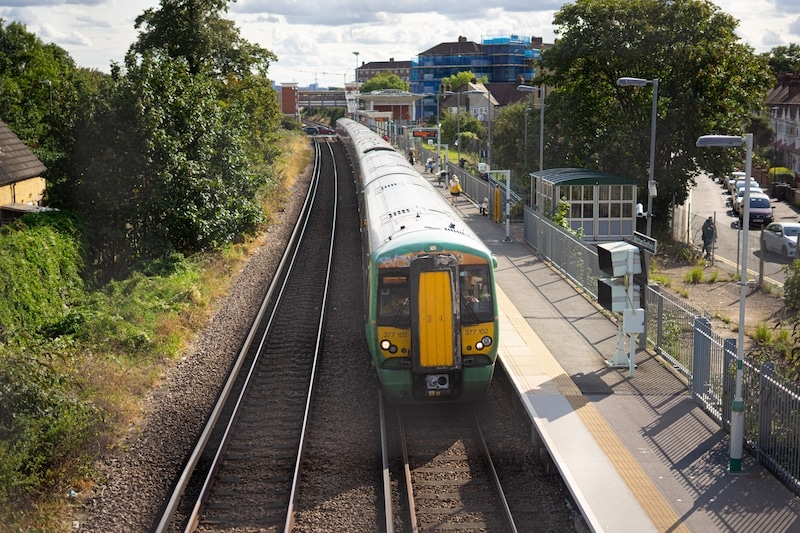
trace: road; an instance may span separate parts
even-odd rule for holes
[[[739,230],[738,218],[733,212],[729,204],[730,196],[720,183],[704,175],[697,177],[697,185],[691,192],[690,198],[687,202],[691,211],[691,236],[694,243],[701,243],[700,237],[702,224],[709,215],[716,219],[717,241],[714,256],[714,262],[723,262],[737,270],[741,262],[741,241],[743,232]],[[760,243],[761,229],[752,228],[749,232],[747,248],[749,252],[747,263],[750,280],[757,279],[761,260]],[[785,275],[781,268],[789,262],[775,254],[767,254],[764,258],[764,274],[766,282],[775,285],[782,285],[785,279]],[[800,215],[785,202],[776,201],[772,199],[774,221],[800,221]]]

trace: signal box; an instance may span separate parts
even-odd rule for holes
[[[636,246],[622,242],[613,242],[601,244],[597,246],[599,266],[600,270],[612,277],[619,277],[631,274],[638,274],[642,272],[641,260],[639,248]],[[629,253],[633,253],[633,271],[628,273],[628,259]]]

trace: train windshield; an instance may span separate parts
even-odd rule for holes
[[[407,273],[398,272],[389,272],[380,274],[379,285],[378,312],[378,320],[379,324],[397,327],[408,327],[410,323],[409,288]]]
[[[470,265],[459,268],[459,288],[461,312],[461,323],[467,324],[491,321],[494,319],[493,305],[489,270],[488,265]]]

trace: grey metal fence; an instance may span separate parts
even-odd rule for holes
[[[737,338],[725,338],[714,332],[709,318],[685,302],[654,285],[646,288],[647,324],[647,341],[649,346],[685,376],[694,401],[729,432],[735,387],[735,373],[737,354]],[[773,363],[758,363],[745,354],[743,360],[743,395],[745,403],[744,426],[745,447],[795,494],[800,495],[800,387],[776,374]],[[596,248],[587,244],[546,218],[540,217],[538,212],[526,205],[524,212],[524,234],[526,242],[563,274],[596,298],[598,278],[605,276],[599,269]]]

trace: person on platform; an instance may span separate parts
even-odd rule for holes
[[[716,235],[714,222],[712,216],[709,216],[702,226],[702,243],[703,241],[702,251],[705,259],[710,259],[713,245]]]
[[[458,177],[452,176],[449,182],[449,185],[451,197],[451,205],[457,205],[458,201],[458,197],[461,195],[462,189]]]

